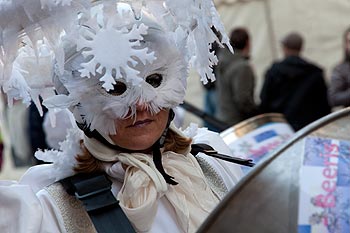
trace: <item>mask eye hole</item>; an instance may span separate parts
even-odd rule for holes
[[[115,82],[117,83],[113,85],[113,90],[109,90],[107,93],[114,96],[119,96],[123,94],[127,89],[127,87],[125,83],[118,81]]]
[[[145,81],[153,87],[155,88],[159,87],[162,82],[163,78],[161,74],[155,73],[156,74],[152,74],[146,77]]]

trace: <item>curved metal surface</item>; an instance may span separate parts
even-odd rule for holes
[[[287,123],[287,122],[283,114],[277,113],[265,113],[267,114],[262,114],[248,119],[241,122],[227,129],[220,133],[220,137],[224,138],[229,135],[235,135],[235,137],[239,138],[256,129],[264,125],[269,123],[276,122]]]
[[[220,232],[251,233],[255,232],[264,233],[268,233],[297,232],[298,218],[299,190],[300,169],[302,164],[303,156],[303,143],[306,136],[318,136],[346,140],[350,140],[350,108],[347,108],[331,114],[311,124],[299,131],[282,147],[277,151],[266,158],[241,180],[236,186],[219,205],[200,228],[198,232],[202,233],[207,232]]]

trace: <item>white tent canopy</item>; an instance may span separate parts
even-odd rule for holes
[[[228,34],[235,26],[244,26],[249,30],[252,42],[251,60],[256,74],[256,100],[260,102],[259,95],[264,78],[264,73],[274,60],[282,58],[282,53],[279,42],[281,38],[291,31],[298,31],[304,38],[304,49],[302,55],[307,59],[319,65],[324,69],[326,81],[329,81],[332,68],[343,59],[343,33],[346,28],[350,27],[350,0],[214,0],[214,1]],[[203,89],[197,77],[190,77],[188,91],[185,99],[203,110]],[[192,122],[201,123],[201,120],[186,113],[185,126]],[[193,72],[190,76],[197,76]]]
[[[215,3],[223,21],[228,34],[235,26],[245,26],[250,32],[252,39],[252,49],[251,54],[252,60],[257,76],[257,88],[256,93],[259,94],[264,73],[274,60],[282,58],[279,40],[285,35],[291,31],[296,31],[302,34],[304,38],[304,47],[303,56],[306,58],[319,65],[324,69],[327,81],[329,81],[331,69],[343,58],[343,43],[342,39],[344,30],[350,26],[350,0],[216,0]]]

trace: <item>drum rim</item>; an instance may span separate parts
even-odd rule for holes
[[[273,153],[266,157],[250,171],[247,175],[243,177],[225,197],[208,217],[204,223],[200,227],[196,233],[208,232],[204,230],[210,228],[214,224],[216,220],[219,215],[221,209],[225,208],[227,206],[227,202],[230,201],[231,197],[238,193],[254,178],[262,172],[264,168],[268,166],[275,158],[279,156],[288,149],[295,143],[299,140],[311,133],[328,124],[333,121],[341,118],[346,116],[350,117],[350,107],[345,108],[329,114],[315,121],[304,128],[295,133],[283,146],[278,149]]]
[[[243,121],[227,129],[220,133],[220,136],[223,138],[230,134],[234,133],[236,137],[240,138],[241,137],[268,123],[284,123],[288,124],[287,120],[286,120],[284,115],[280,113],[266,113],[264,114],[258,115]]]

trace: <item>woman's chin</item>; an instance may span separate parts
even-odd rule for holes
[[[149,151],[151,150],[153,145],[156,141],[157,140],[150,140],[149,138],[137,137],[136,138],[134,137],[131,141],[131,139],[117,143],[117,145],[121,147],[129,150],[138,151]]]

